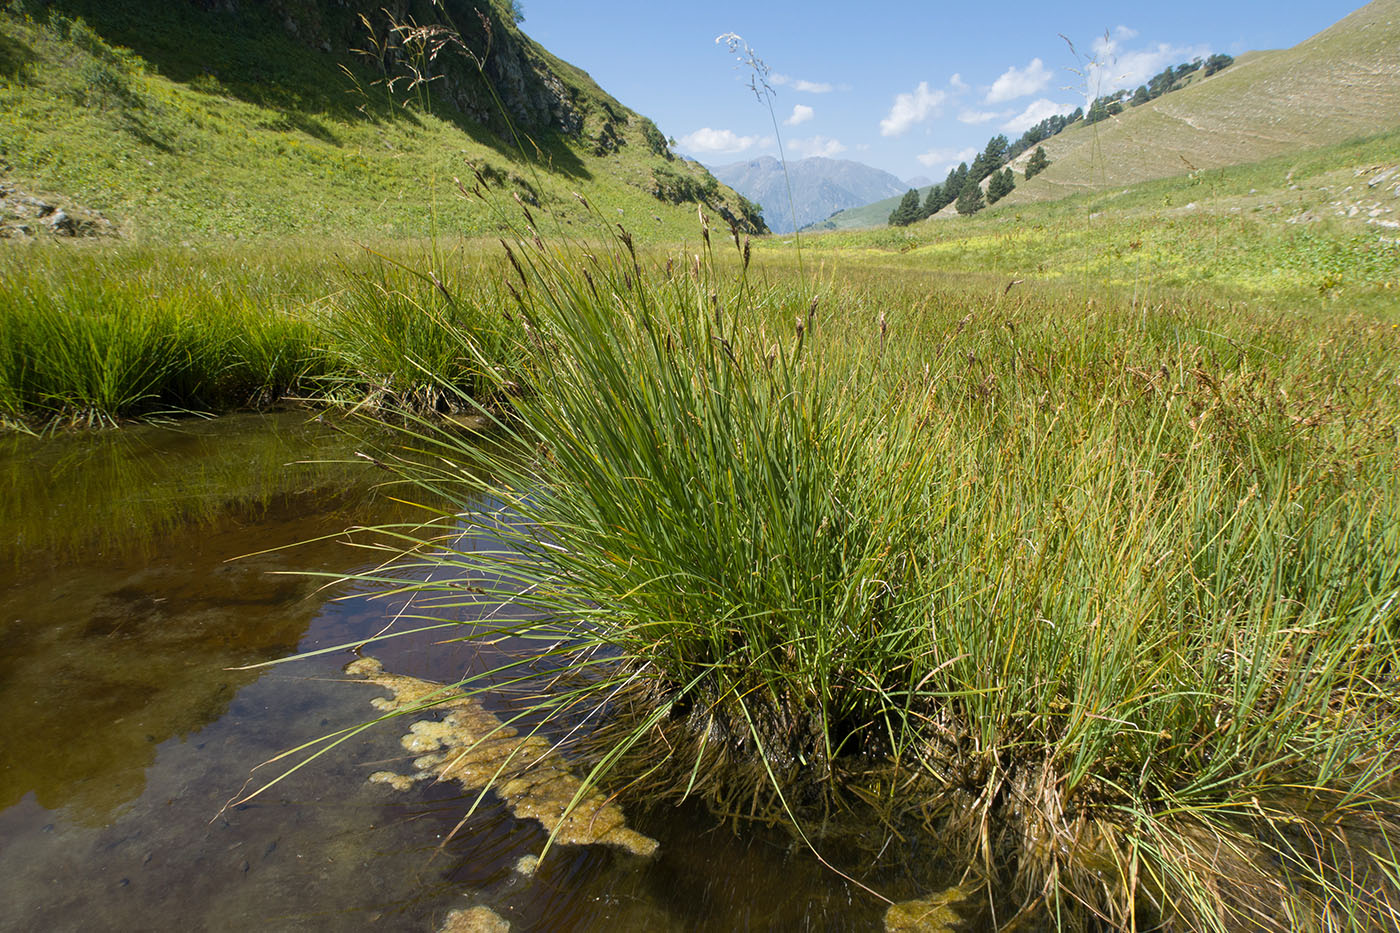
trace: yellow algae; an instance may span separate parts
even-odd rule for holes
[[[953,933],[963,919],[956,908],[968,899],[969,893],[963,886],[954,886],[919,899],[894,904],[887,910],[884,920],[885,933]]]
[[[509,933],[510,923],[487,907],[481,905],[467,909],[456,909],[449,913],[438,933]]]
[[[526,877],[533,876],[538,866],[538,857],[533,855],[524,855],[516,863],[514,867],[515,872]]]
[[[368,779],[369,782],[386,784],[399,791],[405,791],[411,788],[417,781],[421,779],[419,775],[407,776],[388,771],[379,771],[371,774]]]
[[[416,756],[412,775],[402,775],[387,771],[374,772],[368,780],[404,791],[421,779],[454,780],[468,789],[492,788],[517,817],[537,819],[558,843],[583,845],[600,843],[614,845],[637,855],[650,856],[657,850],[657,841],[626,828],[624,813],[595,787],[580,795],[581,782],[569,769],[568,762],[544,739],[535,735],[520,736],[473,697],[447,685],[384,672],[379,661],[365,657],[348,665],[345,671],[390,691],[394,696],[376,698],[372,704],[381,711],[413,710],[431,703],[433,711],[448,711],[441,720],[416,720],[400,741],[405,750]]]

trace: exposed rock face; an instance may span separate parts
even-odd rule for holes
[[[115,232],[111,223],[99,213],[74,206],[61,207],[50,199],[34,196],[10,183],[0,181],[0,239],[11,238],[24,239],[47,235],[66,238],[110,235]]]
[[[550,129],[576,136],[585,126],[578,102],[545,58],[546,53],[524,35],[487,0],[442,0],[441,5],[430,0],[187,0],[204,9],[235,14],[263,9],[293,38],[313,49],[341,54],[376,46],[386,49],[380,64],[391,74],[406,57],[400,46],[401,35],[392,34],[392,23],[455,27],[466,49],[484,65],[485,81],[470,58],[450,46],[445,46],[430,67],[435,76],[434,91],[478,123],[495,127],[502,121],[490,91],[492,87],[515,123],[532,130]],[[365,22],[373,28],[373,38],[366,33]]]

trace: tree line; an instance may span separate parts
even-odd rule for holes
[[[1095,99],[1085,116],[1086,125],[1095,123],[1122,112],[1129,106],[1140,106],[1166,94],[1184,87],[1189,76],[1200,70],[1204,77],[1208,77],[1233,64],[1233,56],[1217,52],[1206,59],[1197,58],[1190,62],[1169,66],[1132,92],[1122,89]]]
[[[960,214],[971,214],[1005,197],[1015,186],[1014,173],[1006,164],[1036,146],[1026,165],[1024,178],[1029,179],[1045,170],[1051,162],[1039,144],[1082,119],[1086,126],[1121,112],[1128,106],[1137,106],[1184,86],[1187,77],[1198,70],[1208,77],[1231,65],[1234,57],[1219,52],[1207,58],[1167,67],[1131,94],[1123,89],[1094,99],[1087,112],[1081,107],[1069,114],[1051,116],[1027,130],[1013,143],[1004,135],[993,136],[969,166],[965,161],[951,171],[942,183],[933,185],[922,200],[917,189],[910,189],[889,216],[888,223],[895,226],[905,226],[931,216],[953,203]],[[990,176],[984,196],[981,183]]]

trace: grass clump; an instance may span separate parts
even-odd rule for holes
[[[438,538],[388,528],[387,549],[408,548],[397,575],[422,617],[453,619],[463,605],[508,604],[465,635],[520,647],[523,656],[492,675],[526,694],[526,719],[581,744],[603,778],[651,797],[702,795],[721,811],[784,819],[819,850],[832,812],[875,812],[892,835],[916,826],[946,862],[979,884],[986,923],[1041,922],[1068,929],[1366,929],[1397,924],[1396,773],[1400,725],[1394,689],[1400,616],[1400,488],[1395,484],[1400,385],[1390,324],[1332,313],[1277,315],[1171,302],[1152,309],[1111,302],[1088,310],[1049,291],[976,299],[885,281],[872,290],[762,276],[738,258],[731,276],[711,254],[648,262],[622,232],[611,250],[520,242],[510,248],[516,312],[536,363],[508,424],[510,455],[422,433],[409,475],[457,504]],[[898,861],[898,843],[845,868],[861,874]]]

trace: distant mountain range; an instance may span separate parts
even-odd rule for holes
[[[795,207],[797,229],[824,220],[835,212],[902,194],[911,186],[892,174],[855,161],[813,157],[788,163],[786,177],[781,161],[766,155],[758,159],[708,168],[717,179],[763,208],[763,216],[769,228],[776,233],[790,233],[794,231],[793,216]],[[788,191],[789,180],[791,185],[791,204]]]

